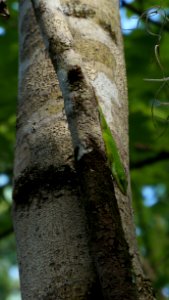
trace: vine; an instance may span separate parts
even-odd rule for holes
[[[152,100],[151,110],[153,122],[155,127],[158,129],[158,124],[157,119],[162,123],[167,124],[167,125],[164,130],[160,133],[158,137],[162,136],[166,130],[168,125],[169,125],[169,114],[166,118],[166,119],[155,116],[155,108],[158,107],[165,107],[169,106],[169,102],[165,100],[160,99],[160,93],[162,92],[166,93],[166,92],[165,88],[169,89],[169,78],[167,75],[166,77],[165,69],[161,61],[160,54],[160,49],[163,32],[165,27],[168,22],[169,24],[169,18],[166,11],[161,5],[157,6],[154,6],[149,8],[139,16],[138,25],[140,20],[145,18],[145,24],[146,30],[148,34],[157,38],[157,40],[154,47],[154,54],[157,65],[163,77],[159,78],[147,78],[143,79],[146,81],[153,82],[157,83],[157,82],[161,83],[160,87],[157,90],[154,97],[153,102]],[[158,33],[153,32],[150,27],[150,24],[152,16],[158,16],[161,21],[159,24],[160,24]]]

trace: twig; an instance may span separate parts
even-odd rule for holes
[[[122,6],[126,7],[126,8],[135,13],[139,16],[141,17],[143,14],[143,12],[137,8],[135,7],[131,4],[127,3],[123,0],[122,2]],[[161,28],[162,27],[162,23],[158,21],[155,21],[148,17],[146,20],[147,21],[159,28],[159,27]],[[167,24],[163,24],[163,30],[167,31],[168,33],[169,31],[169,25]],[[168,19],[167,16],[166,19]]]

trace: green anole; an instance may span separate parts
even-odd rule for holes
[[[121,160],[116,143],[113,137],[110,129],[108,125],[103,112],[100,106],[98,105],[99,114],[100,118],[100,122],[103,140],[104,141],[107,158],[109,167],[110,167],[113,177],[115,180],[121,192],[125,195],[126,195],[127,191],[127,178],[124,167],[121,161]]]

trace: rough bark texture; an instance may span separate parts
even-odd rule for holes
[[[29,0],[22,0],[20,4],[20,64],[19,103],[18,110],[13,212],[20,268],[21,286],[23,299],[71,299],[138,300],[153,299],[151,288],[142,271],[136,247],[129,188],[127,196],[122,195],[112,178],[106,159],[98,117],[97,102],[101,105],[118,146],[127,174],[128,172],[128,141],[126,81],[118,9],[118,1],[108,0],[91,1],[87,0],[76,1],[58,0],[32,1],[43,38],[42,40]],[[59,81],[58,86],[55,71]]]
[[[69,132],[64,111],[63,100],[53,68],[43,43],[36,23],[30,1],[22,1],[20,15],[20,68],[19,97],[17,127],[17,138],[16,147],[14,200],[13,213],[17,244],[21,283],[22,299],[82,299],[95,292],[96,278],[88,248],[88,239],[85,213],[79,195],[79,188],[77,182],[77,176],[73,164],[73,151]]]

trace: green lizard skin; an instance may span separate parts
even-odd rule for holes
[[[127,191],[127,179],[123,164],[122,164],[121,160],[115,141],[113,137],[110,129],[107,123],[104,115],[102,110],[100,106],[98,106],[99,114],[100,118],[100,122],[102,133],[103,139],[105,146],[106,153],[109,167],[110,167],[113,177],[115,180],[121,192],[125,195],[126,195]]]

